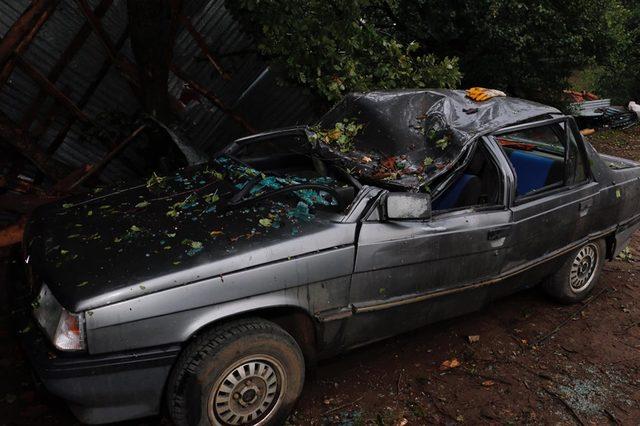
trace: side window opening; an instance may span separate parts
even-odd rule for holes
[[[500,135],[497,139],[509,159],[515,172],[517,181],[516,198],[531,195],[560,187],[565,185],[567,176],[566,161],[567,156],[565,143],[566,137],[565,129],[560,124],[552,124]]]
[[[569,132],[569,145],[570,153],[569,158],[571,162],[573,171],[570,174],[572,177],[571,183],[575,184],[585,182],[589,177],[588,168],[585,153],[580,149],[574,136],[573,132]]]
[[[482,143],[478,143],[475,153],[463,172],[448,188],[433,201],[432,208],[435,211],[440,211],[466,208],[476,206],[494,206],[501,205],[502,186],[500,174],[496,165]]]

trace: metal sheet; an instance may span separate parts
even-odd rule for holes
[[[516,98],[500,97],[483,102],[475,102],[466,97],[466,92],[457,90],[404,90],[387,92],[354,93],[347,96],[321,119],[321,127],[331,129],[339,122],[352,120],[363,126],[363,130],[354,137],[352,150],[343,153],[335,145],[320,139],[319,144],[326,152],[325,157],[333,157],[366,178],[385,181],[416,189],[450,170],[474,141],[478,138],[504,127],[535,118],[560,113],[556,108]]]
[[[185,3],[184,14],[190,17],[194,26],[205,38],[212,52],[219,56],[222,67],[232,75],[232,80],[224,80],[203,56],[192,37],[183,27],[179,27],[174,53],[174,62],[194,80],[205,87],[249,121],[255,129],[264,130],[295,124],[308,123],[317,118],[314,109],[314,99],[300,88],[282,86],[257,52],[254,42],[242,29],[224,6],[224,0],[193,0]],[[208,153],[213,153],[236,138],[246,135],[247,131],[209,101],[198,96],[187,102],[180,118],[179,133],[189,143]],[[42,28],[24,54],[27,61],[46,75],[85,21],[74,0],[62,0],[59,6]],[[93,32],[56,82],[56,86],[77,103],[95,78],[106,57],[105,51]],[[139,109],[139,104],[123,76],[112,66],[83,110],[90,118],[99,120],[100,115],[118,113],[132,118]],[[0,89],[0,109],[18,124],[38,93],[39,87],[17,68],[5,86]],[[56,159],[75,168],[88,163],[95,163],[107,153],[104,147],[87,137],[85,128],[76,122],[69,132],[64,143],[55,153]],[[104,169],[101,178],[109,183],[138,176],[144,162],[129,150],[125,150],[126,161],[114,160]],[[115,0],[100,22],[114,43],[127,27],[127,9],[125,0]],[[30,4],[30,0],[17,0],[8,2],[0,2],[0,34],[4,34]],[[68,113],[62,112],[56,114],[49,128],[36,143],[46,148],[56,137],[60,129],[66,125]],[[170,75],[169,92],[179,100],[190,91],[176,76]],[[45,119],[50,101],[39,110],[38,122],[29,129],[33,132],[39,127],[39,121]],[[128,40],[120,52],[133,63],[133,56]],[[89,4],[94,9],[100,0],[90,0]]]

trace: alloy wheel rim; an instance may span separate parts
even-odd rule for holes
[[[286,378],[282,364],[271,356],[265,355],[256,355],[239,360],[227,369],[213,386],[209,396],[208,405],[209,417],[214,425],[264,425],[272,413],[276,411],[281,402],[281,398],[285,390]]]
[[[599,258],[599,253],[597,245],[590,243],[581,248],[573,260],[570,271],[570,284],[571,290],[575,293],[580,293],[587,289],[593,281],[597,267]]]

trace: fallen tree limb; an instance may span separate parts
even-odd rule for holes
[[[553,329],[548,333],[536,340],[531,346],[538,346],[545,341],[554,335],[563,327],[567,324],[575,317],[584,311],[590,304],[593,301],[603,294],[609,291],[610,289],[609,287],[605,287],[585,301],[583,305],[577,310],[570,315]]]
[[[20,243],[22,241],[26,219],[24,218],[15,224],[0,230],[0,248],[7,247]]]
[[[562,403],[565,406],[572,416],[576,421],[576,422],[582,426],[586,426],[584,422],[576,412],[572,406],[559,395],[556,393],[545,387],[542,388],[551,396],[555,399]]]
[[[21,213],[26,213],[41,205],[57,200],[60,197],[43,195],[19,195],[9,193],[0,195],[0,210],[6,210]]]
[[[322,415],[325,416],[336,411],[349,407],[356,404],[358,402],[364,398],[364,396],[362,396],[354,400],[349,402],[333,408],[323,413]]]

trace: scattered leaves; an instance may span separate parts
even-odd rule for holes
[[[344,119],[343,121],[336,123],[333,129],[323,130],[318,127],[312,129],[313,133],[310,137],[311,142],[319,140],[328,145],[334,145],[343,153],[348,153],[354,150],[354,139],[364,126],[362,124],[358,124],[352,119]]]
[[[263,218],[259,220],[259,224],[262,226],[267,228],[272,226],[272,220],[267,218]]]
[[[468,335],[468,340],[471,344],[479,342],[480,338],[480,336],[478,335],[470,335],[469,337]]]
[[[204,196],[204,199],[206,203],[211,204],[216,203],[220,199],[217,193],[217,192],[215,193],[211,193]]]
[[[196,241],[188,239],[184,239],[182,242],[182,244],[191,248],[196,249],[200,249],[204,246],[203,245],[200,241]]]
[[[616,259],[621,260],[627,262],[632,262],[634,258],[630,248],[631,247],[627,246],[620,252],[616,258]]]
[[[456,358],[452,358],[454,359],[443,361],[440,367],[440,370],[444,371],[455,368],[459,367],[461,365],[460,361]]]
[[[438,148],[442,150],[445,150],[449,143],[449,139],[448,136],[444,136],[436,141],[435,143]]]
[[[148,179],[146,183],[146,187],[149,189],[155,186],[162,186],[164,185],[166,181],[166,177],[159,176],[154,172],[152,176]]]
[[[150,205],[151,204],[147,201],[143,201],[135,205],[136,208],[144,208]]]

